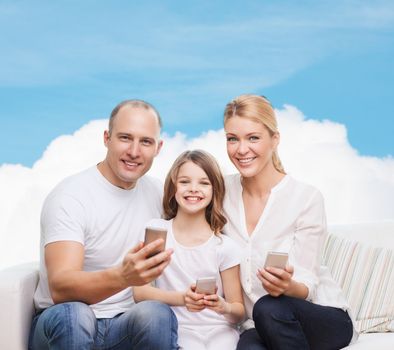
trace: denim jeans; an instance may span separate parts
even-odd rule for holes
[[[89,306],[80,302],[70,302],[58,304],[48,308],[34,317],[30,333],[29,349],[36,350],[54,349],[71,350],[98,349],[137,350],[177,349],[177,318],[169,306],[155,301],[145,301],[134,305],[129,311],[110,318],[97,319]]]
[[[307,349],[330,350],[343,348],[349,344],[353,335],[353,325],[348,313],[338,308],[331,307],[314,304],[305,300],[286,296],[274,297],[267,295],[258,300],[253,309],[253,319],[255,323],[255,328],[250,329],[242,333],[236,350],[262,350],[266,349],[285,350],[298,350]]]

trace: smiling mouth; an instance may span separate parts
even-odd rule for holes
[[[241,164],[246,165],[252,162],[256,157],[249,157],[247,158],[237,158],[237,161]]]
[[[139,163],[130,161],[124,160],[121,161],[126,165],[127,168],[135,168],[139,165],[141,164]]]
[[[186,201],[191,202],[198,202],[202,200],[202,197],[196,196],[188,196],[184,197]]]

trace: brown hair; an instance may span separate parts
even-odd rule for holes
[[[166,177],[164,188],[163,207],[165,219],[169,220],[173,218],[177,215],[178,205],[175,198],[176,188],[176,180],[181,166],[187,162],[190,161],[197,165],[207,174],[208,178],[212,185],[212,199],[205,211],[205,217],[212,230],[215,234],[219,234],[223,227],[227,221],[223,214],[223,202],[225,191],[225,185],[223,177],[218,164],[212,155],[206,152],[201,150],[184,151],[175,161]]]
[[[162,126],[162,121],[160,116],[158,112],[153,105],[145,101],[137,99],[129,99],[131,100],[126,100],[119,103],[112,111],[109,120],[108,132],[111,134],[113,128],[114,120],[116,117],[121,108],[125,106],[129,106],[133,108],[140,108],[148,110],[151,110],[156,116],[161,130]]]
[[[235,116],[242,118],[246,118],[262,124],[268,131],[271,136],[278,132],[277,123],[274,110],[268,99],[263,96],[249,94],[245,94],[237,97],[227,104],[224,113],[224,124],[226,124],[227,120]],[[281,173],[286,174],[277,152],[275,149],[272,156],[272,159],[275,169]]]

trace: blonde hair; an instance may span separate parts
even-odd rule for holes
[[[237,97],[227,104],[224,113],[224,125],[231,118],[235,116],[242,118],[246,118],[262,124],[268,131],[271,137],[278,132],[277,123],[274,110],[270,102],[263,96],[249,94],[245,94]],[[277,152],[275,149],[272,156],[272,159],[275,169],[281,173],[286,174]]]
[[[206,174],[212,186],[212,199],[205,211],[205,217],[213,232],[218,235],[227,221],[223,214],[223,201],[225,193],[225,185],[223,177],[218,164],[214,158],[207,152],[200,150],[184,151],[174,162],[165,179],[163,203],[164,218],[168,220],[173,218],[177,215],[178,205],[175,198],[176,188],[176,182],[179,171],[182,165],[189,161],[190,161],[199,166]]]

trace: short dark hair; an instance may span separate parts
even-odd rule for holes
[[[142,108],[147,110],[151,110],[156,116],[161,130],[162,126],[162,121],[159,113],[153,105],[145,101],[137,99],[130,99],[120,102],[112,111],[109,119],[109,123],[108,128],[109,134],[111,134],[113,126],[114,120],[120,109],[124,107],[125,106],[129,106],[133,108]]]

